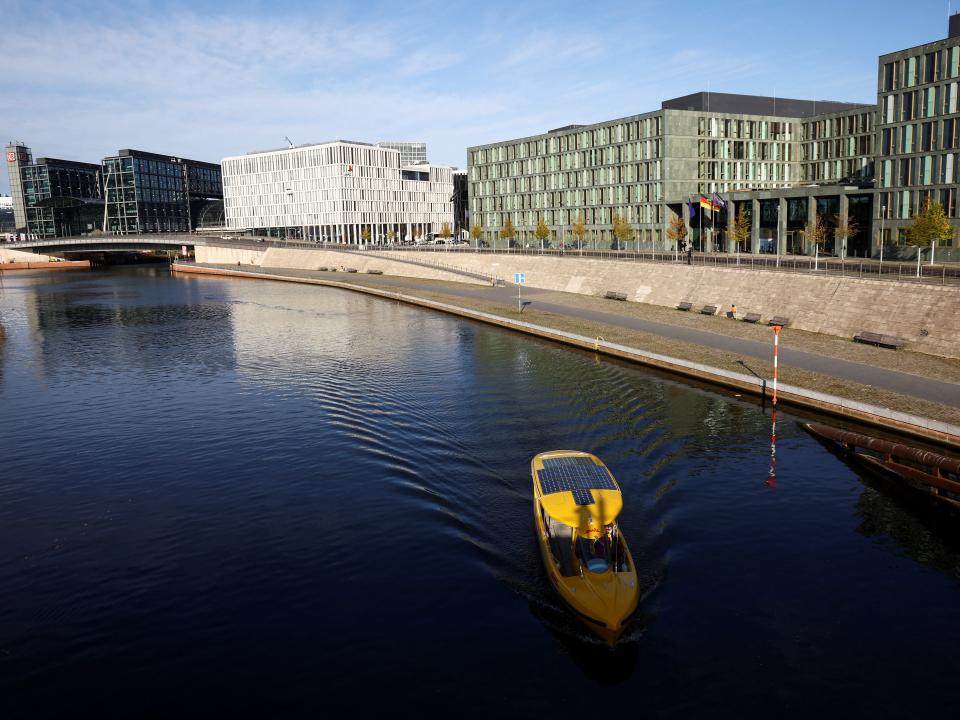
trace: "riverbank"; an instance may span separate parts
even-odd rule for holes
[[[462,297],[456,284],[368,275],[274,269],[264,270],[239,270],[223,267],[179,264],[172,267],[177,272],[276,280],[343,288],[461,316],[641,364],[742,393],[769,397],[771,390],[767,378],[772,377],[772,363],[756,359],[745,362],[743,354],[705,346],[701,344],[619,325],[611,318],[573,317],[537,307],[539,299],[518,315],[517,310],[492,297]],[[833,377],[828,374],[781,365],[779,401],[954,447],[960,449],[960,411],[956,406]],[[949,378],[943,387],[956,391],[960,365],[947,359],[932,359],[937,367],[926,369]],[[855,346],[860,361],[869,356],[859,353],[886,353],[888,358],[902,358],[892,351]],[[785,331],[792,345],[803,345],[805,333]],[[714,318],[715,321],[742,332],[745,324]],[[771,335],[769,329],[750,326],[748,332]],[[673,312],[689,323],[695,316]],[[812,351],[824,356],[826,348],[821,345]],[[606,302],[619,310],[625,304]],[[591,298],[582,299],[601,303],[605,301]],[[477,293],[477,286],[470,286],[471,293]],[[919,384],[925,378],[914,375]]]

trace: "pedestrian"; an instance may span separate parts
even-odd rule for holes
[[[731,318],[735,319],[736,317],[737,309],[735,303],[732,303],[730,312],[728,316]]]

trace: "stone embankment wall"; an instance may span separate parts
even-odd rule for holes
[[[908,340],[908,349],[949,357],[960,357],[960,287],[766,271],[665,264],[622,262],[587,258],[465,253],[450,254],[377,251],[362,255],[329,251],[272,249],[264,251],[196,247],[199,262],[242,264],[313,269],[323,265],[381,269],[386,274],[470,282],[452,273],[389,260],[393,257],[456,265],[470,271],[500,276],[509,282],[515,272],[525,272],[527,287],[602,296],[608,290],[626,293],[628,300],[670,307],[687,300],[696,306],[717,305],[724,312],[736,303],[738,313],[759,313],[765,321],[774,316],[788,317],[793,328],[851,338],[862,331],[895,335]]]
[[[5,248],[0,244],[0,263],[8,263],[12,262],[23,263],[35,263],[53,261],[57,259],[49,256]]]
[[[195,259],[201,263],[254,265],[265,268],[287,268],[303,270],[316,270],[321,267],[335,268],[339,271],[350,268],[364,274],[367,270],[379,270],[387,275],[483,284],[483,281],[433,267],[427,267],[400,261],[405,258],[401,254],[399,260],[392,260],[380,254],[368,253],[349,253],[337,251],[272,248],[257,250],[203,246],[195,247]],[[463,265],[458,257],[448,265]]]

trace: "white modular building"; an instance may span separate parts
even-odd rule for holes
[[[451,167],[423,164],[404,167],[399,150],[359,142],[339,140],[325,143],[297,146],[224,158],[222,164],[225,220],[228,228],[234,231],[250,231],[256,234],[327,242],[362,243],[368,236],[369,242],[410,241],[440,231],[445,223],[453,228],[453,180]]]

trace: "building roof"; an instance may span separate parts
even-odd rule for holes
[[[170,161],[215,169],[220,169],[219,163],[213,163],[205,161],[194,160],[171,155],[150,152],[133,149],[120,149],[115,157],[134,157],[158,160],[170,162]]]
[[[33,165],[41,165],[65,167],[70,168],[94,171],[99,171],[101,167],[99,163],[91,163],[69,160],[42,157],[34,160]]]
[[[794,118],[802,118],[825,114],[854,110],[860,108],[874,108],[872,104],[831,101],[805,100],[779,97],[704,92],[702,91],[661,102],[662,109],[685,110],[707,112]]]

